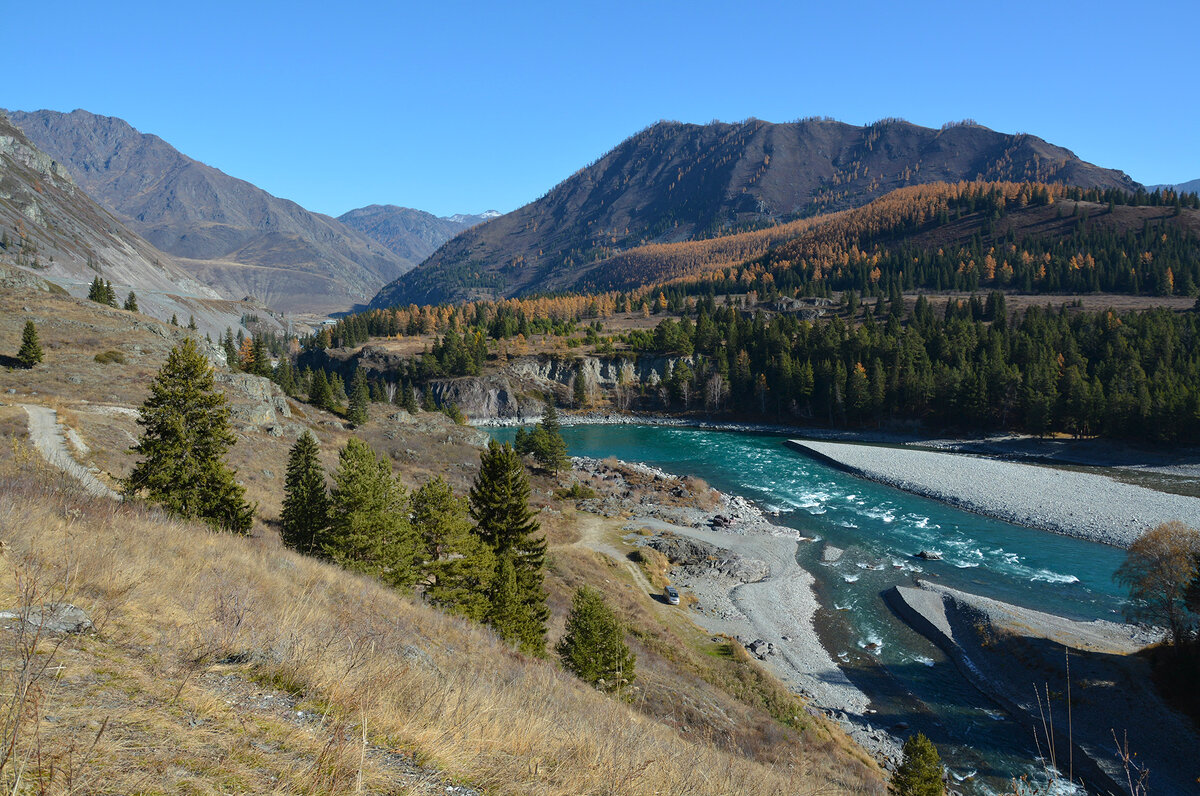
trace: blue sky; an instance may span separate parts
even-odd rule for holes
[[[931,126],[968,117],[1004,132],[1030,132],[1147,184],[1200,179],[1200,90],[1194,76],[1200,29],[1200,2],[1161,0],[1143,11],[1135,3],[862,2],[858,3],[612,2],[453,3],[79,2],[4,4],[3,108],[90,111],[124,118],[143,132],[156,133],[187,154],[307,207],[334,215],[371,203],[395,203],[438,213],[508,211],[535,198],[627,137],[659,119],[736,121],[751,116],[776,122],[820,114],[860,125],[890,115]]]

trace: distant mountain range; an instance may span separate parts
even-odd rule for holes
[[[1028,134],[1003,134],[969,122],[934,130],[894,119],[860,127],[821,118],[779,125],[754,119],[738,124],[715,123],[704,125],[661,122],[635,135],[534,202],[452,238],[419,267],[381,290],[372,306],[510,296],[573,288],[590,265],[641,244],[699,239],[818,213],[859,206],[901,186],[939,181],[984,180],[1033,180],[1133,190],[1139,185],[1123,173],[1084,162],[1069,151]]]
[[[338,221],[363,233],[386,246],[397,255],[413,263],[420,263],[445,242],[461,232],[503,214],[493,210],[478,214],[458,214],[447,217],[439,217],[424,211],[392,205],[372,205],[350,211],[338,217]]]
[[[363,233],[185,156],[157,136],[140,133],[123,120],[77,110],[70,113],[45,111],[8,113],[10,118],[37,146],[59,162],[83,189],[159,249],[177,257],[188,272],[228,297],[253,296],[279,310],[327,311],[344,309],[368,299],[382,286],[416,265]]]
[[[1147,189],[1152,191],[1156,189],[1172,189],[1182,193],[1200,193],[1200,179],[1196,179],[1187,182],[1174,184],[1163,184],[1147,186]]]

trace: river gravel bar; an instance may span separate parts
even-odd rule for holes
[[[1194,527],[1200,525],[1200,500],[1119,482],[1106,476],[959,454],[911,450],[879,446],[806,440],[787,440],[790,447],[855,475],[1003,521],[1125,548],[1148,529],[1174,519]]]

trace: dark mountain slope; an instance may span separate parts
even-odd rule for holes
[[[448,217],[439,217],[424,211],[392,205],[372,205],[352,210],[338,217],[338,221],[363,233],[386,246],[397,255],[413,263],[420,263],[435,251],[445,242],[461,232],[501,214],[491,210],[482,214],[460,214]]]
[[[158,248],[187,261],[207,261],[202,277],[226,296],[253,294],[284,310],[330,310],[346,308],[370,297],[377,289],[415,265],[375,241],[329,217],[314,213],[184,155],[156,136],[141,133],[122,120],[77,110],[67,114],[44,110],[31,113],[14,112],[9,115],[37,146],[62,163],[80,186]]]
[[[703,238],[734,229],[770,225],[786,219],[858,206],[901,186],[938,181],[1031,179],[1091,187],[1134,189],[1138,185],[1124,174],[1080,161],[1073,153],[1030,135],[1008,135],[968,123],[935,130],[900,121],[886,121],[863,127],[819,119],[779,125],[751,119],[745,123],[697,125],[661,122],[635,135],[534,202],[450,240],[420,267],[380,292],[373,306],[512,295],[571,288],[584,267],[636,245]]]

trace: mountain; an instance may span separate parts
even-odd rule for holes
[[[385,246],[397,255],[413,263],[420,263],[435,251],[445,242],[461,232],[502,214],[496,211],[487,211],[481,214],[457,214],[447,217],[439,217],[424,211],[392,205],[372,205],[350,211],[338,217],[338,221],[361,232]]]
[[[81,110],[65,113],[43,110],[30,113],[12,112],[9,117],[41,149],[57,160],[83,189],[158,248],[179,258],[188,271],[229,298],[252,295],[278,310],[323,312],[347,308],[368,299],[381,287],[416,265],[360,232],[183,155],[159,137],[141,133],[121,119],[97,115]]]
[[[1156,189],[1172,189],[1180,193],[1200,193],[1200,179],[1196,179],[1187,182],[1175,184],[1163,184],[1147,186],[1147,189],[1152,191]]]
[[[289,328],[286,321],[257,303],[223,299],[216,291],[196,279],[164,253],[127,228],[112,213],[100,206],[74,182],[63,165],[35,147],[22,132],[0,113],[0,289],[10,290],[20,286],[35,286],[40,289],[63,290],[75,296],[86,296],[91,283],[97,276],[113,284],[119,303],[132,291],[136,293],[140,312],[164,321],[174,316],[184,322],[193,317],[201,330],[216,335],[253,316],[263,329],[283,332]]]
[[[649,243],[690,240],[860,205],[905,185],[942,181],[1034,179],[1091,187],[1136,188],[1138,184],[1122,173],[1086,163],[1070,152],[1029,134],[1002,134],[972,123],[951,124],[939,130],[891,119],[860,127],[820,118],[779,125],[753,119],[742,123],[698,125],[662,121],[633,136],[532,203],[452,238],[417,269],[379,291],[372,306],[509,296],[572,288],[583,268],[629,248]]]

